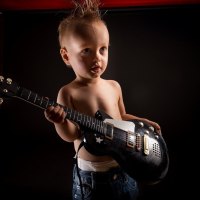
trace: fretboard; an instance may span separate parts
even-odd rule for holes
[[[39,107],[43,109],[47,109],[47,107],[51,106],[55,106],[59,105],[59,106],[63,107],[66,114],[66,119],[68,119],[76,123],[80,126],[84,128],[86,128],[92,131],[94,131],[102,134],[108,132],[106,131],[107,127],[107,124],[102,121],[90,116],[84,114],[72,109],[59,104],[52,100],[48,98],[44,97],[41,96],[36,93],[32,92],[32,91],[22,87],[20,87],[18,91],[17,97],[27,102]]]

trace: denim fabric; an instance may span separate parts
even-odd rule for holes
[[[106,199],[113,200],[136,200],[138,196],[139,192],[138,185],[137,187],[137,182],[125,173],[122,169],[118,168],[116,168],[112,169],[107,172],[98,172],[84,171],[78,168],[81,179],[81,183],[80,183],[77,171],[76,165],[75,164],[73,171],[73,186],[72,195],[73,195],[72,199],[75,200],[102,200]],[[84,198],[82,198],[81,191],[81,184],[82,184],[83,194]]]

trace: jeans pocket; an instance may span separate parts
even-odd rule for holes
[[[127,174],[124,173],[119,175],[118,176],[115,180],[114,179],[111,183],[112,189],[113,189],[113,193],[115,197],[115,199],[121,199],[132,200],[137,199],[139,193],[137,183],[134,179],[127,175]]]
[[[80,200],[82,200],[83,199],[82,197],[81,186],[76,184],[74,185],[73,186],[73,199]],[[92,189],[90,185],[86,184],[84,184],[82,185],[83,193],[83,194],[84,200],[90,199]]]
[[[127,189],[130,190],[138,190],[138,186],[136,181],[132,178],[126,174],[125,175],[124,179],[125,177],[125,184]]]
[[[137,199],[139,195],[139,190],[137,182],[132,178],[126,174],[125,175],[125,179],[124,190],[126,194],[127,192],[127,197],[128,195],[127,199],[133,199],[131,200],[136,199]]]
[[[72,193],[73,197],[74,200],[76,199],[77,200],[81,200],[83,199],[82,196],[83,195],[84,199],[85,200],[90,199],[92,194],[92,182],[91,177],[84,176],[86,177],[81,176],[81,180],[79,180],[78,176],[75,176],[73,182],[73,189]],[[81,189],[82,187],[82,191]],[[83,192],[83,194],[81,193]]]

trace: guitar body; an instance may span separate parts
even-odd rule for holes
[[[108,137],[97,132],[93,133],[85,128],[84,133],[84,147],[91,153],[98,156],[109,155],[114,158],[125,171],[132,177],[139,181],[148,183],[153,184],[158,182],[164,178],[168,170],[169,164],[169,160],[167,147],[162,135],[156,133],[149,124],[136,120],[127,121],[113,120],[107,115],[103,112],[97,111],[96,118],[102,120],[106,123],[110,123],[112,128],[113,134],[111,138],[109,133]]]
[[[39,95],[23,87],[20,87],[17,83],[12,81],[12,79],[0,76],[0,97],[11,97],[18,98],[38,107],[42,109],[47,109],[48,106],[59,106],[63,107],[66,114],[65,118],[71,120],[79,125],[84,134],[84,145],[87,150],[93,154],[98,156],[105,155],[109,155],[114,158],[125,171],[132,177],[140,181],[151,183],[155,183],[158,182],[164,178],[168,171],[169,161],[167,146],[162,136],[154,131],[154,128],[148,124],[138,120],[127,121],[119,120],[114,120],[104,112],[97,111],[94,117],[89,116],[58,104],[54,101]],[[2,103],[4,99],[0,98],[0,103]]]

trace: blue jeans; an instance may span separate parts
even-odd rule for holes
[[[136,200],[139,194],[139,190],[136,181],[125,173],[121,168],[114,168],[110,170],[107,172],[98,172],[84,171],[78,168],[81,179],[81,184],[79,178],[77,171],[76,165],[74,165],[73,174],[73,182],[72,199],[75,200],[103,200],[107,199],[112,200]],[[82,199],[81,187],[82,184],[82,190],[84,199],[83,197]]]

